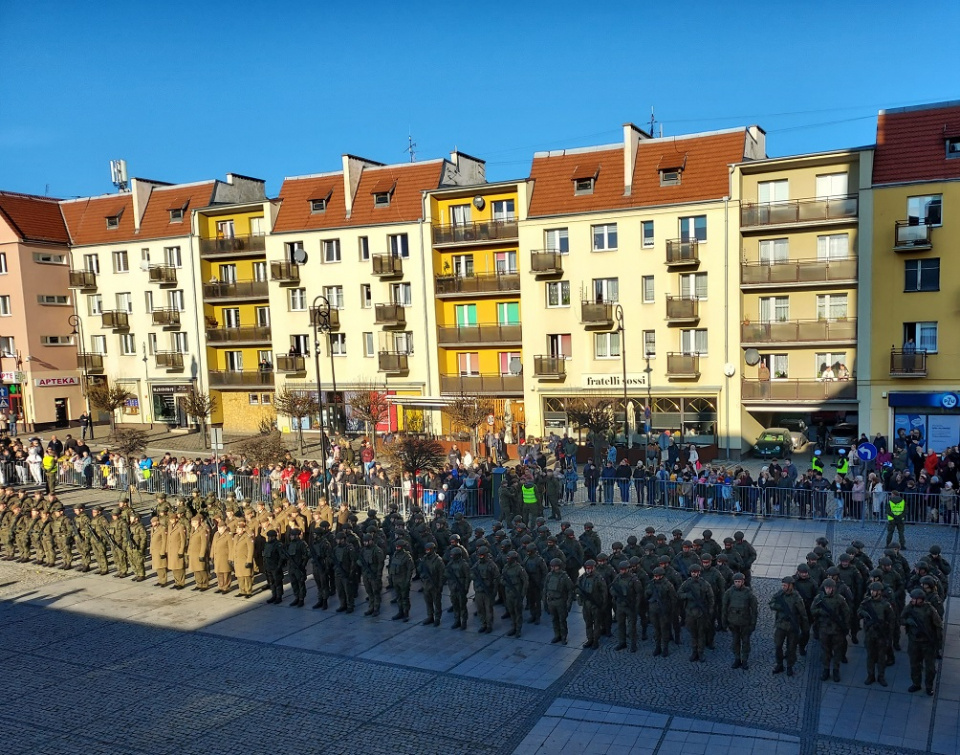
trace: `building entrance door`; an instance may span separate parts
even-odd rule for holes
[[[67,426],[69,421],[68,402],[68,398],[57,398],[54,400],[55,406],[56,426],[60,427]]]

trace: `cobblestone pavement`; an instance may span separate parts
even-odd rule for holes
[[[416,591],[410,623],[392,622],[389,602],[379,620],[363,618],[364,596],[353,615],[266,605],[262,592],[251,600],[158,588],[142,583],[0,562],[0,663],[18,690],[0,701],[0,724],[5,732],[4,753],[158,753],[263,752],[281,747],[324,753],[648,753],[667,754],[755,752],[769,755],[957,753],[960,734],[960,619],[948,604],[948,641],[935,696],[910,695],[906,654],[898,654],[886,688],[865,687],[863,646],[851,646],[841,684],[819,682],[819,649],[814,642],[794,678],[772,674],[772,619],[765,602],[821,533],[839,545],[863,538],[875,558],[885,542],[881,525],[767,520],[615,506],[571,507],[564,512],[578,530],[589,517],[607,546],[650,525],[669,532],[675,525],[696,536],[709,527],[718,539],[743,528],[760,553],[754,582],[762,608],[749,672],[731,671],[728,636],[721,632],[706,664],[689,664],[684,646],[667,659],[651,657],[652,641],[641,642],[638,654],[614,652],[612,640],[604,640],[599,651],[581,651],[585,629],[576,607],[570,621],[570,645],[552,645],[549,625],[525,626],[522,640],[506,638],[507,623],[497,620],[493,634],[452,631],[447,613],[442,628],[420,626],[426,611]],[[908,528],[909,558],[937,541],[950,561],[957,563],[957,529],[931,527]],[[69,492],[63,498],[94,500],[98,494]],[[310,586],[307,607],[315,600]]]

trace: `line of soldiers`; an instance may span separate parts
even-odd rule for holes
[[[859,645],[861,628],[867,656],[867,676],[864,683],[886,685],[885,670],[895,662],[894,651],[901,651],[901,626],[906,630],[912,682],[909,692],[918,692],[923,685],[927,694],[932,696],[936,669],[936,659],[940,658],[944,640],[943,626],[944,600],[948,592],[949,562],[943,557],[940,546],[933,545],[912,569],[895,544],[887,548],[875,567],[865,550],[864,542],[854,540],[834,563],[827,538],[818,538],[816,546],[792,575],[783,578],[781,590],[769,602],[775,614],[776,673],[783,672],[785,660],[787,674],[792,675],[798,652],[804,656],[811,635],[820,642],[822,651],[822,680],[840,682],[840,665],[847,662],[848,641]]]

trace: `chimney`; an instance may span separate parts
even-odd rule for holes
[[[485,166],[485,161],[455,149],[450,155],[450,161],[455,167],[456,174],[449,177],[449,184],[466,186],[486,183]]]
[[[632,193],[632,180],[636,163],[638,148],[640,140],[649,138],[651,137],[632,123],[623,123],[624,143],[624,195],[629,197]]]
[[[346,217],[351,218],[352,208],[363,171],[365,167],[378,167],[382,164],[351,155],[345,153],[342,157],[342,165],[344,185],[344,194]]]
[[[150,196],[155,184],[151,182],[136,178],[130,180],[130,190],[132,197],[134,228],[135,233],[139,233],[141,222],[147,206]]]
[[[759,125],[752,125],[747,128],[744,151],[744,159],[750,160],[766,158],[765,145],[765,132]]]

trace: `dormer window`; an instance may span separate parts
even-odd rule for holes
[[[676,186],[681,184],[681,177],[682,171],[678,168],[673,168],[669,169],[662,169],[659,171],[660,179],[660,186]]]
[[[950,159],[952,158],[956,158],[960,159],[960,136],[955,137],[946,138],[946,158]]]
[[[327,205],[327,198],[321,198],[319,199],[314,199],[310,200],[311,213],[322,213],[326,211]]]
[[[183,222],[184,216],[184,212],[183,208],[175,208],[169,210],[170,222],[173,223]]]
[[[119,228],[120,218],[120,214],[112,216],[106,216],[106,227],[111,230]]]
[[[588,163],[584,163],[577,165],[575,171],[571,177],[574,184],[574,196],[591,195],[594,193],[597,178],[599,173],[600,167],[599,163],[595,161]]]
[[[396,180],[387,178],[378,180],[373,187],[371,193],[373,194],[375,207],[386,207],[390,206],[392,197],[396,186]]]
[[[578,179],[575,182],[575,195],[588,195],[593,194],[595,185],[595,179],[591,177],[592,178]]]
[[[390,205],[390,194],[387,192],[382,192],[374,194],[374,201],[375,207],[385,207]]]

